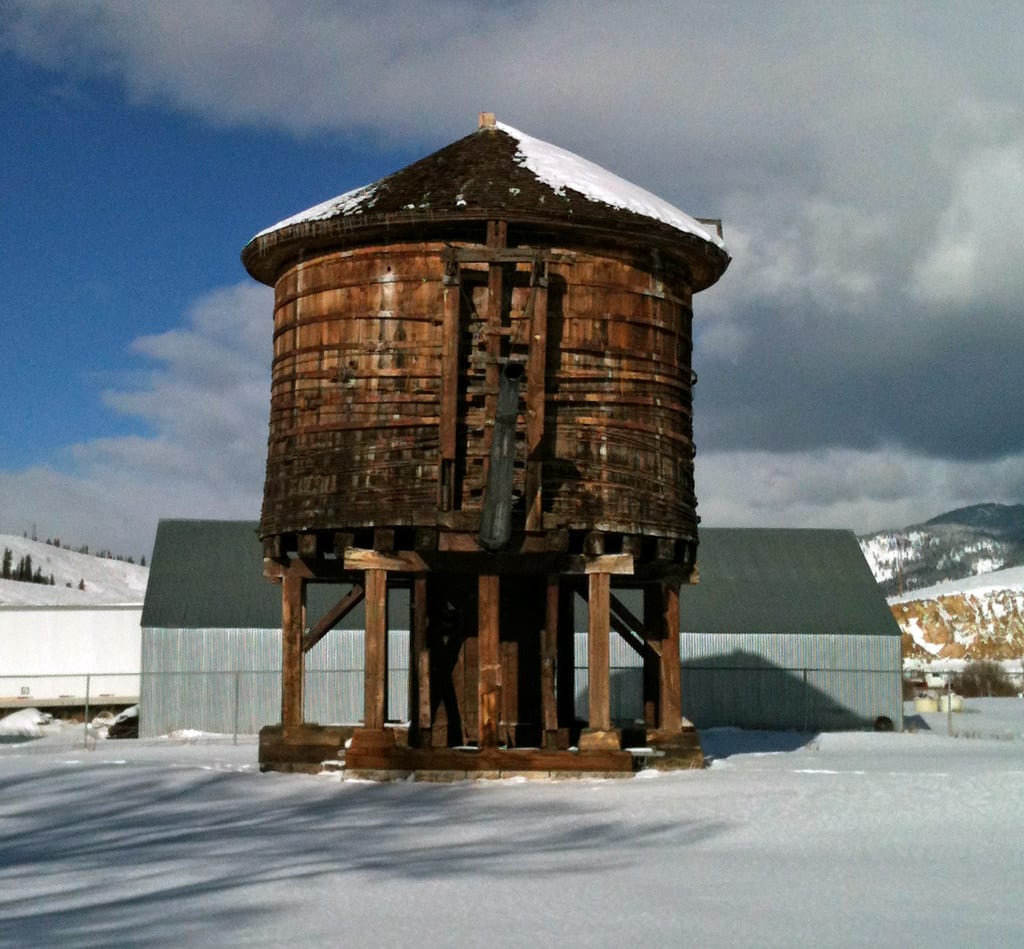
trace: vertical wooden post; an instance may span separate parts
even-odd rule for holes
[[[387,699],[387,618],[386,614],[387,574],[385,570],[372,569],[365,571],[365,617],[366,627],[364,645],[364,728],[381,730],[385,726]]]
[[[502,324],[504,297],[504,266],[500,263],[490,263],[488,274],[487,334],[487,360],[485,372],[486,389],[485,408],[488,427],[485,431],[483,441],[485,478],[489,464],[489,453],[493,435],[493,424],[496,417],[499,380],[501,367],[499,361],[502,354],[502,338],[500,332]],[[507,243],[507,221],[493,220],[487,223],[487,247],[492,248],[504,248]]]
[[[663,732],[680,732],[681,725],[680,615],[679,610],[679,584],[674,582],[663,582],[662,587],[661,658],[660,662],[659,715],[658,728]]]
[[[533,302],[529,331],[530,335],[528,352],[526,402],[526,439],[527,457],[525,479],[526,530],[541,530],[543,526],[542,509],[542,449],[545,421],[546,384],[548,283],[546,264],[540,264],[532,275],[535,282]]]
[[[649,729],[656,729],[660,720],[661,664],[660,656],[652,649],[647,647],[643,657],[643,705],[645,726]],[[663,618],[661,587],[660,583],[645,585],[643,589],[643,623],[646,629],[656,633],[659,639],[663,638],[662,630]]]
[[[282,583],[282,676],[281,689],[283,730],[286,735],[302,726],[304,719],[303,695],[304,663],[302,641],[306,623],[305,594],[305,580],[296,570],[290,569],[284,572]]]
[[[565,595],[560,597],[557,630],[556,683],[557,717],[560,724],[570,729],[568,738],[574,741],[577,720],[575,702],[575,638],[576,626],[575,621],[576,593],[572,586],[567,584],[565,590]]]
[[[430,655],[427,633],[427,578],[423,575],[416,575],[413,580],[410,602],[409,710],[411,742],[417,747],[429,747],[431,732]]]
[[[500,622],[500,584],[498,575],[481,575],[478,582],[479,598],[478,614],[479,710],[479,747],[484,748],[497,747],[499,735],[499,714],[501,706],[501,664],[499,630]]]
[[[556,672],[558,657],[558,628],[560,612],[560,577],[556,573],[547,576],[545,619],[540,641],[541,708],[545,747],[554,748],[558,728],[558,711],[556,697]]]
[[[449,263],[444,281],[443,300],[441,375],[440,388],[440,426],[439,430],[440,456],[438,495],[438,508],[443,511],[452,510],[455,505],[454,464],[456,455],[458,379],[459,365],[459,322],[461,290],[457,260]]]
[[[610,674],[609,651],[610,627],[610,575],[606,573],[591,573],[589,577],[589,619],[588,632],[589,732],[606,732],[611,729],[610,706]]]

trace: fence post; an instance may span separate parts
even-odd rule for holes
[[[86,748],[88,748],[89,726],[89,714],[90,694],[91,676],[86,674],[85,694],[84,715],[84,736],[83,741]]]
[[[233,736],[233,744],[237,745],[238,741],[239,721],[240,685],[240,671],[236,670],[235,674],[234,691],[234,714],[233,719],[234,723]]]
[[[946,680],[947,696],[947,729],[948,737],[953,737],[952,710],[952,675],[947,673]]]
[[[805,734],[808,730],[808,671],[805,666],[802,670],[803,694],[803,731]]]

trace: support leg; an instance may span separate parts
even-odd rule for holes
[[[304,720],[303,687],[304,668],[302,643],[306,619],[305,596],[305,581],[296,571],[288,570],[282,580],[282,724],[285,737],[301,728]]]
[[[581,737],[579,746],[581,750],[618,749],[620,745],[620,735],[611,727],[610,704],[610,673],[609,650],[610,628],[610,575],[605,573],[589,574],[588,678],[589,702],[588,727]]]
[[[541,664],[541,701],[542,723],[545,747],[554,748],[558,746],[558,712],[556,696],[556,675],[558,652],[558,627],[560,611],[560,579],[558,574],[547,576],[545,619],[541,634],[540,652]],[[571,652],[568,660],[571,665]]]
[[[501,661],[499,635],[499,598],[500,588],[498,575],[480,575],[479,580],[478,633],[479,647],[479,747],[484,748],[498,747],[499,733],[499,715],[501,707]]]
[[[431,737],[430,651],[427,636],[427,579],[423,576],[416,576],[413,581],[411,601],[409,681],[410,685],[409,712],[412,744],[417,747],[430,747]]]
[[[673,583],[663,583],[662,587],[661,644],[658,708],[658,728],[667,735],[681,730],[681,698],[679,586]]]
[[[364,727],[368,729],[383,729],[386,717],[387,635],[386,606],[386,571],[374,569],[366,571],[366,620],[364,678]]]

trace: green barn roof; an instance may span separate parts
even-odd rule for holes
[[[680,607],[682,630],[712,633],[775,633],[877,635],[900,635],[900,630],[852,532],[841,530],[751,528],[737,529],[701,528],[698,555],[699,584],[682,588]]]
[[[700,583],[682,588],[680,602],[681,628],[685,631],[712,633],[764,633],[901,635],[852,532],[838,530],[701,528],[698,556]],[[281,589],[264,578],[257,521],[164,520],[159,523],[141,623],[146,628],[280,628],[281,619]],[[337,585],[309,584],[307,597],[310,618],[320,616],[341,597]],[[362,604],[341,623],[346,628],[363,628]],[[640,609],[636,593],[624,589],[620,594],[632,609]],[[404,593],[395,590],[395,610]]]

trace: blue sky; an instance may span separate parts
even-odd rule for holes
[[[699,216],[721,216],[734,262],[720,284],[696,299],[698,495],[705,524],[877,527],[903,525],[976,500],[1019,501],[1024,493],[1024,388],[1021,384],[1024,214],[1024,16],[1015,4],[648,3],[432,0],[410,3],[179,2],[173,5],[111,0],[8,0],[0,9],[0,247],[3,407],[0,429],[0,533],[28,530],[134,554],[149,552],[157,517],[258,517],[269,389],[270,295],[245,275],[238,254],[251,234],[299,210],[391,172],[473,130],[479,110],[599,163]]]

